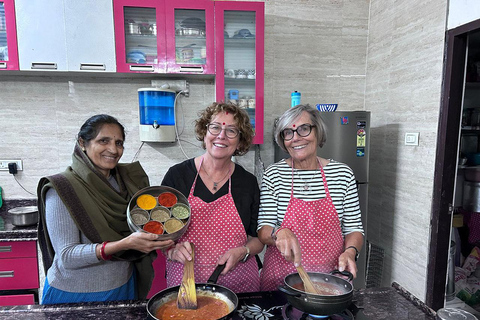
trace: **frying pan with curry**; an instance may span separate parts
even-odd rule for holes
[[[353,298],[353,287],[350,282],[353,278],[351,272],[334,270],[330,274],[315,272],[307,272],[316,287],[318,294],[313,294],[305,292],[301,278],[298,273],[293,273],[286,276],[284,280],[285,285],[279,287],[279,290],[286,294],[288,302],[294,307],[306,313],[325,316],[341,312],[347,308],[351,303]],[[337,274],[348,277],[346,280]]]
[[[216,283],[220,274],[225,267],[225,264],[218,266],[207,281],[207,283],[195,283],[197,298],[197,310],[185,310],[177,308],[177,297],[180,286],[168,288],[159,292],[149,299],[146,306],[148,315],[148,319],[157,320],[162,320],[167,318],[167,316],[174,315],[180,312],[184,313],[186,317],[180,319],[199,320],[209,320],[228,319],[236,309],[238,305],[238,297],[234,292],[227,288]],[[168,318],[169,319],[177,319],[175,318]]]

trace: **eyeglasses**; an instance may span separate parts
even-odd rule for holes
[[[302,124],[304,125],[300,125],[296,130],[289,128],[282,130],[280,134],[283,139],[283,140],[288,141],[292,139],[293,139],[295,131],[299,136],[304,137],[309,136],[311,132],[313,127],[317,127],[315,125],[307,124]]]
[[[222,132],[220,131],[225,130],[225,134],[228,138],[232,139],[238,136],[241,132],[237,129],[233,127],[223,127],[219,125],[214,123],[211,123],[207,125],[207,127],[208,131],[213,135],[217,136]]]

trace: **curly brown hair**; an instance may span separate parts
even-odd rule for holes
[[[202,141],[202,145],[203,149],[207,149],[204,140],[207,133],[207,126],[212,120],[214,116],[222,112],[228,112],[233,114],[236,125],[240,132],[239,139],[239,146],[233,155],[243,155],[248,152],[253,141],[254,133],[249,117],[245,110],[240,108],[234,104],[221,102],[215,102],[199,113],[199,118],[195,122],[195,131],[197,140]]]

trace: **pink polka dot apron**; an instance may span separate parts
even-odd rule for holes
[[[296,236],[300,244],[302,256],[302,265],[307,271],[316,272],[329,272],[337,268],[338,258],[343,251],[344,242],[338,215],[331,198],[322,166],[319,164],[325,189],[326,197],[322,199],[311,201],[305,201],[294,197],[293,190],[293,160],[292,162],[292,178],[291,195],[281,227],[290,229]],[[261,291],[277,290],[278,286],[284,284],[284,279],[288,274],[297,272],[292,262],[286,261],[275,245],[267,247],[261,274]]]
[[[188,199],[191,209],[191,221],[187,230],[179,240],[181,242],[192,242],[195,246],[195,254],[194,271],[196,283],[206,283],[217,265],[218,259],[230,249],[247,244],[247,236],[231,194],[231,176],[229,180],[229,193],[208,204],[198,197],[194,196],[194,190],[199,173],[197,173],[189,194]],[[225,275],[220,275],[216,284],[224,286],[237,293],[260,291],[260,281],[257,263],[255,257],[250,257],[245,263],[239,262],[236,267]],[[167,287],[180,285],[183,275],[183,264],[172,261],[167,261]],[[202,167],[203,157],[199,166]]]

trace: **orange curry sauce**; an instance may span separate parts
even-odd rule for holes
[[[197,310],[177,309],[177,300],[176,298],[160,306],[155,315],[157,319],[163,320],[167,319],[172,320],[213,320],[221,318],[229,314],[229,309],[227,303],[215,297],[203,296],[197,295]]]

